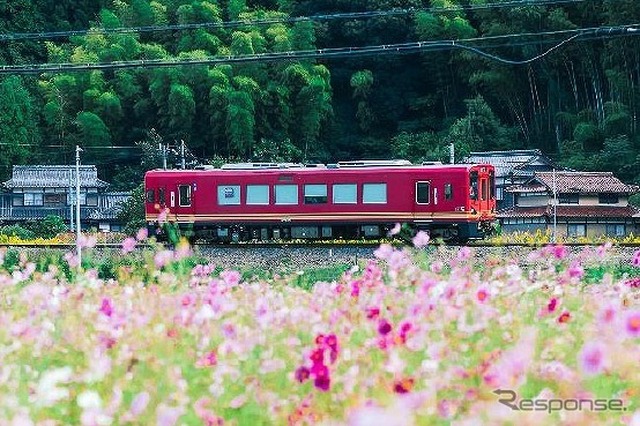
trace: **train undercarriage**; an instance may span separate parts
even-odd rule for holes
[[[191,242],[218,244],[244,242],[267,242],[301,240],[315,241],[320,240],[375,240],[388,236],[395,223],[374,223],[370,224],[336,223],[319,225],[302,223],[292,224],[277,223],[273,224],[205,224],[180,223],[169,225],[178,230],[180,235],[185,237]],[[411,223],[403,224],[401,231],[397,234],[397,238],[409,240],[420,230],[428,232],[433,240],[457,244],[464,243],[471,239],[481,239],[490,231],[491,227],[490,223],[482,222],[463,222],[459,223]],[[159,230],[156,225],[150,224],[150,230],[161,240],[166,238],[167,229]]]

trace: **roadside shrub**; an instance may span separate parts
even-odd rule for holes
[[[49,215],[42,220],[36,221],[37,220],[30,221],[25,224],[26,228],[34,233],[36,237],[41,237],[47,239],[52,238],[62,233],[66,232],[68,228],[62,217],[55,215]]]
[[[5,235],[11,237],[16,237],[23,240],[30,240],[35,239],[36,236],[34,232],[19,225],[7,225],[0,228],[0,234]]]

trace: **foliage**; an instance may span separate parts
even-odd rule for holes
[[[4,34],[89,29],[89,33],[45,40],[7,39],[0,50],[4,64],[73,63],[81,67],[91,63],[156,60],[181,61],[186,66],[158,68],[144,66],[121,69],[42,73],[27,77],[9,76],[0,81],[1,175],[8,179],[11,165],[32,162],[67,164],[73,160],[73,148],[77,143],[86,149],[84,159],[98,164],[100,177],[110,182],[117,170],[138,168],[140,158],[124,148],[148,138],[150,128],[172,145],[183,139],[199,159],[219,157],[253,159],[264,141],[291,141],[304,161],[384,157],[440,158],[449,143],[455,143],[458,159],[472,150],[539,148],[566,166],[587,170],[615,170],[625,182],[639,182],[640,150],[638,88],[640,84],[638,48],[640,43],[631,32],[567,42],[543,55],[539,54],[561,40],[562,31],[623,25],[640,18],[640,8],[631,0],[605,1],[599,8],[581,1],[549,5],[528,4],[491,8],[466,7],[468,2],[407,0],[403,2],[368,2],[365,8],[383,14],[356,20],[343,19],[287,21],[287,17],[340,14],[358,9],[351,1],[337,0],[328,4],[298,0],[258,1],[235,0],[226,2],[157,0],[111,1],[18,1],[0,8],[11,20],[0,24]],[[503,59],[521,60],[538,57],[526,65],[509,65],[467,50],[426,49],[399,55],[391,47],[375,55],[356,55],[359,47],[421,42],[457,41],[458,46],[471,39],[476,49]],[[353,48],[348,57],[259,62],[204,63],[207,59],[297,51],[313,51],[344,47]],[[172,31],[106,32],[104,28],[171,26],[178,24],[217,23],[239,20],[243,25],[194,27]],[[530,37],[514,42],[514,34],[552,34],[544,47]],[[383,13],[400,6],[413,13]],[[297,155],[297,151],[285,151],[278,156]],[[119,187],[127,187],[120,176]]]
[[[120,211],[118,214],[118,220],[124,224],[124,232],[127,234],[132,235],[136,233],[140,228],[144,228],[146,226],[144,206],[144,187],[142,183],[132,190],[131,196],[124,202]]]
[[[63,218],[56,215],[49,215],[42,220],[34,221],[30,221],[25,224],[25,227],[33,232],[35,236],[45,239],[50,239],[68,230],[68,228]]]

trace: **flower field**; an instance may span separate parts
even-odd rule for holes
[[[416,237],[417,249],[381,245],[372,257],[332,281],[299,286],[299,276],[275,276],[267,279],[246,279],[230,265],[223,271],[193,254],[188,246],[135,250],[146,235],[127,239],[112,260],[92,251],[93,240],[86,239],[81,270],[73,253],[32,257],[1,251],[0,292],[0,424],[29,425],[116,425],[120,424],[195,425],[291,425],[314,424],[336,425],[507,424],[640,424],[640,251],[622,262],[613,260],[610,244],[571,254],[563,245],[542,247],[524,259],[488,256],[481,262],[474,261],[473,248],[463,247],[453,256],[442,259],[423,234]]]

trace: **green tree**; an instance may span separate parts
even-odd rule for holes
[[[10,76],[0,81],[0,175],[6,179],[11,173],[11,165],[20,164],[27,160],[36,149],[40,141],[40,136],[33,101],[29,93],[24,86],[20,77]]]

